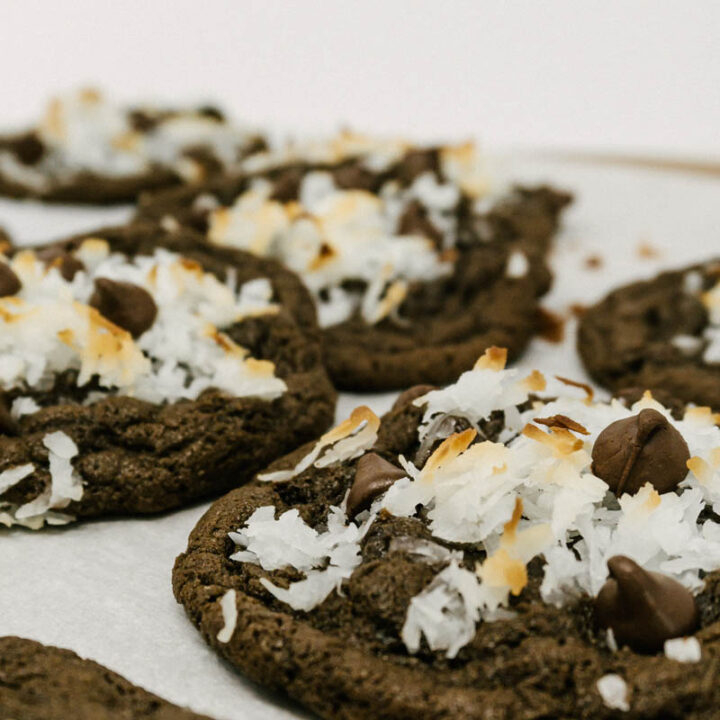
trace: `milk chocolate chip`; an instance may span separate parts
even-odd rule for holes
[[[69,282],[73,279],[76,273],[85,269],[84,264],[78,259],[71,254],[57,247],[53,247],[37,252],[37,258],[44,262],[47,267],[56,267],[64,279]]]
[[[15,273],[8,264],[0,261],[0,297],[5,297],[15,295],[21,288],[21,282]]]
[[[10,409],[10,404],[3,393],[0,393],[0,435],[4,435],[15,436],[19,434],[19,425],[16,420],[12,417]]]
[[[353,518],[359,513],[369,508],[375,498],[379,496],[392,486],[395,481],[407,475],[403,470],[385,460],[375,453],[366,453],[358,461],[354,480],[347,499],[347,514],[349,518]]]
[[[411,201],[407,206],[399,219],[397,230],[399,234],[406,235],[420,235],[429,239],[440,249],[443,243],[443,236],[429,219],[427,211],[423,205],[417,201]]]
[[[602,587],[595,601],[595,610],[598,623],[602,628],[611,628],[616,641],[619,647],[626,645],[638,652],[656,652],[662,649],[665,640],[693,634],[698,625],[698,613],[693,596],[683,585],[666,575],[646,571],[627,556],[618,555],[609,559],[607,564],[611,576]]]
[[[106,318],[115,324],[129,332],[136,339],[152,326],[157,314],[157,307],[151,295],[143,288],[132,283],[115,281],[107,278],[96,278],[95,283],[95,290],[90,299],[89,304],[94,307]]]
[[[661,413],[653,409],[644,409],[638,415],[614,422],[604,429],[597,438],[592,451],[592,472],[606,482],[617,496],[627,493],[634,494],[646,483],[650,482],[660,494],[674,490],[688,473],[686,464],[690,457],[688,446],[682,436]]]

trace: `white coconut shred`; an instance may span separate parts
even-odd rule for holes
[[[353,522],[338,508],[333,508],[324,533],[318,533],[291,510],[276,518],[275,507],[260,508],[232,538],[240,549],[235,559],[258,564],[267,569],[290,566],[306,573],[307,578],[278,592],[267,579],[265,583],[274,595],[295,609],[311,610],[349,577],[359,562],[360,543],[379,512],[386,511],[396,516],[414,516],[421,505],[433,537],[439,541],[471,543],[486,553],[485,561],[471,566],[454,552],[447,555],[446,564],[427,588],[411,600],[401,636],[409,652],[416,652],[423,637],[430,647],[452,657],[474,636],[476,625],[508,615],[511,596],[520,594],[528,582],[527,563],[538,555],[544,559],[541,595],[545,602],[559,606],[584,594],[595,596],[608,578],[607,559],[625,554],[649,570],[669,575],[696,594],[703,587],[702,573],[720,569],[720,524],[700,515],[705,508],[720,511],[720,427],[708,408],[689,408],[679,421],[648,393],[629,409],[617,401],[595,401],[584,388],[534,372],[524,377],[516,369],[503,370],[504,354],[491,350],[453,385],[414,401],[425,409],[418,436],[422,439],[440,416],[462,416],[471,427],[444,440],[420,469],[404,457],[399,458],[407,476],[397,481]],[[610,423],[636,414],[647,407],[659,411],[680,432],[690,448],[689,472],[676,491],[660,494],[648,483],[633,495],[614,496],[605,482],[592,473],[591,451],[597,437]],[[482,440],[483,421],[496,411],[505,411],[505,427],[498,441]],[[539,424],[533,420],[559,415],[572,419],[582,431]],[[312,460],[272,479],[284,481],[310,467]],[[335,548],[342,548],[342,561],[327,561]],[[536,398],[529,408],[520,412],[516,406],[526,404],[531,394]],[[370,434],[361,446],[368,451],[375,442]],[[333,461],[342,463],[348,456],[340,454]],[[263,544],[252,542],[262,534]]]
[[[277,258],[300,275],[316,299],[321,327],[327,327],[346,321],[358,311],[366,323],[373,324],[396,314],[413,281],[430,282],[452,273],[457,222],[455,210],[462,195],[476,200],[488,191],[483,163],[472,144],[440,148],[441,181],[431,172],[423,172],[405,189],[395,180],[388,180],[377,194],[358,189],[346,190],[338,188],[330,172],[308,172],[301,181],[298,200],[284,202],[272,198],[272,184],[263,178],[256,178],[247,191],[238,196],[232,206],[214,208],[209,215],[209,238],[213,243],[241,248],[255,254]],[[282,159],[286,162],[294,157],[310,161],[333,163],[352,156],[369,169],[382,171],[413,147],[400,141],[381,141],[346,133],[324,144],[305,146],[287,153]],[[432,224],[443,238],[440,244],[420,233],[400,233],[398,227],[402,213],[413,200],[420,202]]]

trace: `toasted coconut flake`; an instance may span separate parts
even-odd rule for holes
[[[547,386],[546,380],[543,374],[537,370],[533,370],[528,376],[521,381],[520,385],[530,393],[541,392],[545,391]]]
[[[430,481],[434,475],[435,471],[441,468],[466,451],[477,436],[477,431],[471,427],[462,432],[454,434],[443,441],[428,459],[422,471],[421,476],[424,479]]]
[[[589,431],[579,423],[564,415],[561,414],[557,414],[550,417],[542,418],[535,418],[533,422],[545,425],[551,428],[563,428],[585,435],[590,435]]]
[[[688,468],[702,485],[707,485],[711,480],[713,476],[713,469],[709,463],[704,459],[695,455],[689,459],[686,464]]]
[[[373,446],[377,438],[377,432],[380,426],[380,420],[367,406],[359,406],[352,411],[350,417],[323,435],[310,452],[305,456],[291,469],[258,475],[258,480],[270,482],[279,482],[288,480],[303,472],[313,464],[317,467],[325,467],[335,462],[352,459],[358,456]]]
[[[584,442],[577,438],[568,430],[562,427],[556,428],[550,428],[550,432],[546,433],[536,426],[528,423],[523,429],[522,434],[534,440],[547,446],[553,450],[553,454],[557,457],[567,456],[583,448]]]
[[[483,369],[489,369],[495,371],[500,371],[505,368],[507,361],[507,349],[494,346],[490,346],[476,362],[474,366],[474,370]]]
[[[711,408],[706,406],[690,407],[685,411],[684,420],[688,420],[698,424],[707,426],[720,425],[720,413],[713,413]]]
[[[588,384],[577,381],[560,376],[556,374],[555,378],[564,384],[569,386],[576,387],[581,389],[585,392],[586,396],[586,401],[588,404],[591,403],[594,397],[594,391],[592,387]]]

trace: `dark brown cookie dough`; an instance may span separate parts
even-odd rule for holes
[[[27,639],[15,637],[1,637],[0,642],[0,716],[5,720],[129,720],[208,720],[207,716],[202,716],[172,704],[130,682],[121,676],[95,662],[80,657],[72,651],[49,646]]]
[[[94,383],[78,389],[76,370],[57,375],[53,388],[38,390],[23,388],[5,389],[0,417],[0,471],[32,462],[37,470],[0,495],[0,502],[21,505],[36,497],[48,483],[48,452],[42,438],[55,431],[63,431],[77,444],[79,452],[71,461],[83,484],[82,499],[72,502],[63,512],[82,517],[152,513],[173,509],[242,484],[273,459],[321,433],[332,421],[336,396],[322,365],[313,303],[298,278],[274,262],[231,250],[203,247],[192,231],[168,232],[150,222],[131,226],[103,229],[54,244],[49,255],[64,257],[89,237],[105,239],[113,251],[130,256],[147,255],[162,247],[200,265],[203,270],[224,279],[229,269],[233,269],[240,284],[255,278],[268,278],[280,309],[276,314],[248,317],[223,330],[233,341],[248,349],[254,358],[274,362],[276,375],[286,383],[288,389],[273,401],[252,397],[235,397],[211,388],[202,392],[196,399],[157,404],[113,393],[88,405],[81,404]],[[31,396],[41,409],[13,420],[7,411],[16,396]]]
[[[541,329],[538,298],[548,290],[552,278],[545,261],[563,209],[570,201],[570,195],[548,187],[518,188],[495,201],[490,207],[478,212],[470,198],[463,195],[453,211],[457,221],[453,246],[453,270],[449,276],[426,282],[413,281],[396,317],[391,315],[371,325],[357,312],[347,320],[322,328],[324,356],[331,377],[338,388],[353,391],[377,391],[397,389],[420,383],[445,384],[467,369],[486,348],[494,345],[506,347],[512,360],[520,354],[531,337]],[[208,215],[214,206],[229,206],[259,175],[274,183],[274,198],[286,202],[297,199],[301,179],[310,171],[330,172],[338,189],[362,189],[378,195],[385,184],[392,181],[404,188],[424,172],[438,173],[439,149],[421,151],[410,151],[395,164],[383,171],[371,172],[360,162],[349,159],[335,165],[299,163],[264,171],[248,177],[221,178],[193,188],[182,188],[141,198],[139,216],[159,220],[168,216],[201,232],[208,233]],[[406,204],[397,232],[419,234],[440,245],[440,235],[422,204],[417,199]],[[507,271],[509,259],[518,250],[527,257],[527,273],[512,278]]]
[[[711,261],[704,264],[662,274],[651,280],[634,283],[614,290],[598,303],[587,309],[580,321],[577,346],[587,370],[597,382],[615,391],[632,387],[665,393],[685,401],[720,409],[720,362],[702,357],[711,341],[704,333],[712,327],[706,294],[714,287],[718,277],[719,261]],[[688,284],[688,275],[693,281]]]
[[[173,575],[174,594],[209,645],[251,679],[299,701],[325,719],[414,718],[428,719],[589,720],[599,718],[685,718],[709,720],[716,717],[720,688],[715,680],[720,656],[720,571],[705,576],[705,589],[694,599],[699,612],[703,659],[697,664],[684,665],[661,654],[638,654],[629,649],[611,650],[594,616],[593,600],[585,594],[559,608],[540,600],[541,565],[536,558],[528,566],[528,583],[521,594],[510,601],[514,617],[478,624],[471,640],[452,660],[422,644],[418,653],[409,655],[400,637],[410,599],[429,585],[442,564],[414,554],[408,539],[426,539],[457,551],[468,546],[438,541],[418,516],[401,518],[381,512],[362,542],[362,562],[342,588],[309,612],[294,610],[268,593],[259,579],[268,577],[282,587],[303,577],[292,568],[266,572],[257,565],[228,559],[235,547],[228,537],[261,506],[274,505],[278,513],[295,508],[308,525],[322,530],[330,506],[339,506],[355,478],[357,459],[321,469],[313,468],[283,483],[255,481],[215,502],[192,532],[186,552],[177,558]],[[422,465],[417,430],[423,410],[405,404],[385,414],[373,452],[397,467],[399,454]],[[616,674],[626,679],[631,697],[631,711],[622,713],[604,703],[597,686],[598,678]],[[236,592],[237,623],[229,642],[220,642],[216,635],[225,625],[219,601],[230,588]],[[498,439],[503,417],[494,416],[480,428],[487,439]],[[310,444],[271,466],[271,470],[292,467],[309,451]]]
[[[20,133],[0,135],[0,195],[16,198],[29,198],[50,202],[104,205],[135,201],[141,192],[161,189],[207,178],[236,164],[245,157],[266,148],[264,137],[254,133],[238,133],[232,160],[229,165],[227,157],[220,157],[211,143],[200,139],[197,143],[189,141],[181,146],[176,158],[169,161],[167,144],[157,157],[151,154],[144,168],[112,173],[99,167],[84,167],[80,159],[71,163],[54,149],[42,133],[57,134],[67,119],[58,119],[58,101],[90,105],[106,103],[97,91],[84,90],[71,97],[51,102],[46,116],[38,127]],[[165,124],[179,119],[197,120],[224,130],[231,125],[217,108],[207,106],[183,109],[139,107],[113,108],[123,118],[124,128],[107,140],[106,156],[125,145],[129,151],[147,139],[152,143]],[[96,141],[90,128],[88,144]]]

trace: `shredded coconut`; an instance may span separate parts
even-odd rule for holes
[[[604,705],[609,708],[626,712],[630,710],[628,686],[622,677],[616,674],[607,674],[600,678],[596,684],[597,689],[603,700]]]
[[[380,424],[380,420],[367,406],[361,406],[352,411],[350,418],[340,424],[323,435],[308,454],[302,458],[294,468],[286,470],[263,474],[258,476],[258,480],[271,482],[286,481],[301,473],[312,465],[316,467],[326,467],[336,462],[353,459],[372,447],[377,439],[377,434]]]
[[[222,629],[216,635],[218,641],[222,643],[228,643],[232,637],[236,627],[237,621],[236,592],[234,589],[229,589],[222,597],[220,601],[221,610],[224,624]]]
[[[700,662],[702,655],[702,651],[700,643],[695,637],[685,637],[683,638],[675,638],[664,641],[664,653],[667,658],[683,663],[695,663]]]
[[[439,148],[441,179],[431,172],[420,173],[406,189],[393,180],[387,181],[376,194],[358,189],[344,190],[337,187],[330,172],[309,171],[300,183],[299,201],[282,202],[272,198],[273,186],[260,177],[228,207],[212,209],[209,216],[209,240],[218,244],[239,247],[253,253],[277,258],[300,275],[315,297],[321,326],[327,327],[345,321],[358,312],[367,323],[374,324],[389,316],[395,316],[405,298],[410,282],[427,282],[448,276],[453,268],[451,251],[457,234],[456,208],[463,194],[475,198],[488,190],[482,163],[472,144]],[[305,162],[334,163],[353,157],[373,171],[384,170],[413,147],[401,141],[385,141],[344,133],[323,144],[308,144],[292,147],[264,163],[264,167],[286,163],[302,158]],[[402,214],[411,202],[420,202],[433,226],[442,237],[442,247],[436,247],[434,240],[422,234],[401,234],[397,228]],[[522,260],[519,256],[514,262],[515,271]]]
[[[59,511],[67,507],[71,502],[80,500],[83,494],[82,481],[73,468],[71,461],[78,453],[78,447],[69,436],[60,430],[44,435],[43,444],[48,450],[50,484],[34,499],[20,506],[14,505],[0,500],[0,522],[6,526],[19,525],[38,530],[45,523],[52,525],[64,524],[71,521],[73,517]],[[32,463],[0,472],[0,494],[34,472],[36,467]]]
[[[257,564],[267,570],[293,567],[305,573],[306,579],[291,584],[287,589],[279,587],[264,578],[260,579],[261,584],[276,598],[298,610],[308,611],[323,601],[333,590],[338,589],[343,582],[361,562],[360,542],[374,520],[374,514],[359,526],[353,522],[348,523],[345,514],[340,508],[331,507],[327,521],[327,530],[319,533],[304,522],[296,509],[289,510],[276,519],[274,506],[266,506],[257,509],[242,528],[235,533],[230,533],[230,537],[236,545],[244,549],[230,555],[232,560]]]
[[[152,255],[130,258],[110,251],[106,241],[88,238],[75,253],[87,268],[76,273],[71,282],[64,279],[56,267],[47,268],[30,250],[20,252],[8,262],[23,284],[17,295],[0,299],[0,388],[26,387],[43,391],[51,387],[56,374],[68,370],[79,370],[77,384],[82,387],[94,378],[105,392],[117,392],[153,402],[194,399],[211,386],[237,396],[254,396],[269,400],[277,397],[286,389],[285,382],[275,376],[273,363],[254,359],[219,329],[251,316],[276,313],[279,307],[271,302],[272,289],[267,279],[254,279],[237,288],[231,275],[225,283],[175,253],[159,248]],[[159,309],[153,326],[134,341],[129,333],[111,323],[88,305],[95,277],[130,282],[148,290]],[[23,397],[12,410],[17,416],[34,411],[32,401]]]
[[[134,127],[132,121],[133,110],[111,103],[94,90],[83,90],[52,100],[36,132],[46,147],[46,152],[38,162],[30,166],[21,163],[8,151],[0,151],[0,171],[19,182],[42,192],[50,182],[69,181],[77,172],[88,171],[106,176],[125,177],[140,174],[158,166],[173,170],[186,179],[193,181],[202,179],[202,167],[186,154],[197,147],[207,148],[215,158],[228,168],[239,167],[240,159],[258,134],[192,110],[165,112],[150,108],[135,108],[152,118],[152,125],[145,129]]]
[[[629,556],[648,570],[672,577],[696,594],[703,588],[702,574],[720,569],[720,524],[700,517],[706,507],[720,512],[720,417],[706,408],[690,407],[680,421],[647,393],[629,409],[616,400],[598,402],[584,385],[533,373],[523,378],[514,370],[504,370],[504,354],[492,348],[451,387],[429,393],[415,403],[425,408],[418,434],[422,440],[438,417],[463,417],[472,427],[444,438],[420,467],[402,456],[398,460],[407,474],[375,500],[365,524],[384,511],[399,517],[416,517],[419,506],[433,541],[395,538],[391,549],[415,554],[421,561],[443,565],[432,583],[410,602],[402,636],[410,652],[416,652],[423,637],[432,650],[443,650],[451,658],[474,636],[476,622],[494,620],[509,612],[510,596],[521,594],[528,581],[527,564],[535,557],[543,557],[541,595],[545,602],[560,606],[582,595],[596,596],[608,577],[607,560],[616,555]],[[658,410],[679,431],[689,446],[688,474],[675,492],[660,494],[648,483],[635,494],[615,497],[605,482],[592,473],[592,448],[599,434],[611,423],[634,415],[647,408]],[[274,595],[297,609],[311,609],[351,573],[357,558],[315,577],[326,557],[323,534],[305,525],[294,510],[275,520],[273,507],[265,510],[274,540],[263,536],[262,549],[254,549],[252,537],[245,528],[239,544],[244,548],[234,559],[255,562],[267,569],[288,565],[308,574],[308,579]],[[328,457],[319,455],[335,438],[351,439],[362,423],[360,413],[320,442],[295,468],[279,476],[285,480]],[[472,570],[463,565],[463,554],[445,549],[441,543],[471,544],[485,556]],[[497,441],[481,436],[483,421],[498,412],[504,414],[506,426]],[[368,432],[367,441],[329,458],[340,463],[372,447],[374,435]],[[562,416],[564,423],[543,423],[538,420]],[[265,531],[253,521],[251,532]],[[681,647],[689,653],[693,643]]]

